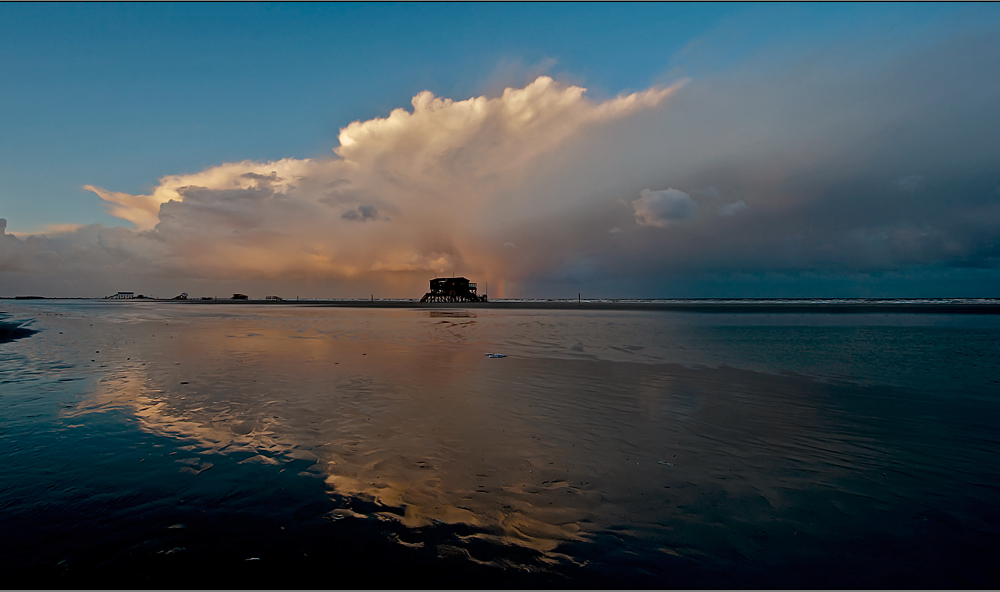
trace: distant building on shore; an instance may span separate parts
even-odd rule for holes
[[[129,291],[120,291],[115,294],[110,296],[105,297],[105,299],[151,299],[155,297],[151,296],[148,297],[142,294],[137,295],[133,292]]]
[[[232,300],[248,300],[248,296],[244,294],[234,293],[232,297]]]
[[[487,302],[487,294],[477,295],[477,284],[471,282],[466,278],[462,277],[452,278],[437,278],[430,280],[430,291],[421,298],[420,302]]]

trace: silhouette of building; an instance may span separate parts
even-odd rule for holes
[[[456,278],[437,278],[430,280],[430,291],[421,298],[420,302],[487,302],[487,294],[477,295],[477,284],[470,282],[467,278],[458,277]]]

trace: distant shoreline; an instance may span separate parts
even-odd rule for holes
[[[274,306],[289,305],[321,307],[391,309],[423,309],[432,310],[455,309],[471,310],[480,309],[612,311],[663,311],[700,313],[751,314],[954,314],[1000,315],[1000,300],[992,299],[928,299],[835,299],[817,301],[810,299],[674,299],[661,301],[653,300],[501,300],[477,303],[420,303],[416,300],[237,300],[223,299],[207,300],[137,299],[123,300],[84,298],[32,298],[33,303],[39,300],[81,300],[124,304],[150,302],[183,305],[265,305]],[[23,302],[28,299],[20,298],[16,302]],[[15,298],[2,298],[11,301]]]

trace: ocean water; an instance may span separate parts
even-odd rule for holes
[[[996,588],[1000,581],[995,555],[1000,546],[1000,359],[997,315],[688,313],[684,312],[466,309],[393,309],[86,301],[0,301],[0,498],[0,571],[10,587],[684,587],[821,587]]]

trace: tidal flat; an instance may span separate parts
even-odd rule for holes
[[[891,312],[783,313],[735,308],[713,313],[655,309],[391,308],[242,305],[187,306],[161,302],[0,301],[10,339],[0,343],[0,566],[10,587],[130,587],[411,588],[418,587],[727,588],[996,588],[1000,578],[993,555],[1000,546],[1000,355],[1000,315]]]

